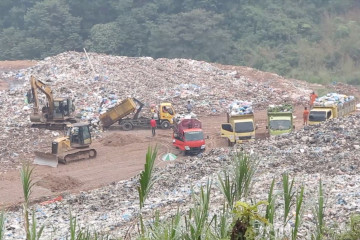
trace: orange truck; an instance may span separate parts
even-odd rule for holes
[[[205,149],[205,140],[203,131],[201,121],[196,118],[192,118],[191,116],[187,116],[183,117],[176,117],[174,121],[173,132],[173,145],[179,149],[184,152],[184,155],[191,154],[197,154],[202,153]]]

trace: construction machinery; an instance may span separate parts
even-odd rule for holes
[[[45,165],[53,167],[57,167],[59,161],[60,162],[65,164],[69,162],[84,159],[88,159],[95,158],[97,154],[96,150],[93,148],[89,148],[92,142],[89,124],[85,123],[76,123],[67,126],[66,136],[55,139],[52,144],[51,152],[45,152],[35,151],[35,159],[34,163],[40,165]]]
[[[107,128],[117,122],[123,130],[127,131],[131,130],[135,127],[150,127],[150,118],[146,117],[139,117],[141,111],[144,105],[143,103],[135,98],[127,98],[120,103],[115,106],[107,111],[105,113],[101,114],[99,118],[104,128]],[[170,128],[171,124],[173,123],[173,119],[175,112],[171,104],[172,103],[162,103],[158,106],[159,110],[159,114],[153,114],[158,126],[161,126],[161,128],[166,129]],[[124,118],[134,112],[136,113],[131,117]]]
[[[28,99],[33,103],[33,111],[30,116],[30,120],[32,123],[31,127],[40,128],[44,128],[52,130],[62,130],[67,124],[77,122],[72,116],[75,109],[72,100],[68,98],[54,98],[51,88],[47,85],[33,76],[31,76],[30,81],[32,97]],[[47,100],[46,105],[42,107],[41,112],[40,109],[38,94],[38,90],[45,94]]]
[[[184,155],[189,154],[198,154],[204,152],[206,147],[205,142],[204,133],[203,133],[201,121],[194,117],[190,115],[184,116],[177,116],[174,118],[173,139],[173,145],[179,149],[184,152]]]

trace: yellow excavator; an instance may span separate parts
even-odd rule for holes
[[[31,91],[31,97],[28,97],[29,103],[33,103],[33,111],[30,116],[30,120],[32,123],[31,127],[40,128],[44,128],[52,130],[61,130],[65,128],[67,124],[76,122],[76,119],[72,117],[75,108],[71,99],[67,98],[54,98],[51,88],[47,85],[33,76],[32,75],[30,79]],[[41,112],[40,109],[38,95],[38,90],[45,94],[47,101],[46,106],[42,107]]]
[[[51,152],[45,152],[35,151],[35,159],[34,163],[40,165],[44,165],[53,167],[57,167],[59,161],[65,164],[69,162],[84,159],[88,159],[95,158],[98,152],[93,148],[89,148],[92,142],[89,124],[85,123],[75,123],[67,126],[66,136],[55,139],[52,143]]]

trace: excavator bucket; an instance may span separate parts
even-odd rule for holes
[[[57,167],[58,163],[58,159],[56,155],[50,153],[46,153],[37,151],[35,151],[35,157],[34,164],[41,165],[43,165],[53,167]]]

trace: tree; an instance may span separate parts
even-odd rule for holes
[[[228,31],[221,28],[221,24],[223,19],[221,15],[215,14],[202,10],[197,9],[186,13],[181,13],[169,16],[162,16],[156,23],[151,25],[151,34],[149,42],[149,55],[157,57],[182,58],[188,58],[202,60],[222,62],[226,61],[227,57],[230,52],[232,44],[231,37]]]
[[[80,18],[74,17],[70,14],[68,5],[62,0],[45,0],[34,5],[34,7],[29,10],[24,17],[25,21],[25,27],[27,31],[27,37],[31,37],[41,42],[44,46],[44,51],[40,54],[42,57],[50,55],[54,55],[69,50],[78,50],[82,48],[82,40],[79,34],[80,32]]]

